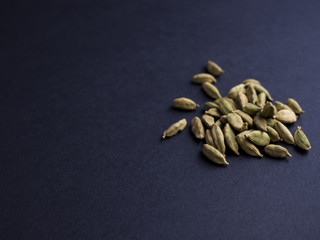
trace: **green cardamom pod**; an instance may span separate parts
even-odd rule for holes
[[[267,102],[263,107],[263,108],[260,114],[261,116],[262,117],[267,118],[271,117],[270,118],[274,117],[274,116],[277,112],[276,108],[271,102]]]
[[[236,139],[235,135],[232,129],[228,123],[227,122],[223,130],[225,138],[226,143],[229,148],[237,155],[239,155],[239,147],[237,142]]]
[[[210,144],[204,144],[202,149],[202,153],[209,159],[214,162],[218,164],[227,165],[229,165],[230,164],[226,161],[225,156],[214,147],[209,145]]]
[[[267,118],[266,121],[267,121],[267,125],[274,128],[276,122],[277,122],[279,121],[273,118]]]
[[[211,130],[207,129],[205,133],[205,139],[206,143],[216,148],[216,147],[213,141],[212,137]]]
[[[237,131],[241,131],[243,128],[244,123],[242,119],[238,114],[234,113],[229,113],[227,116],[227,120],[228,122],[232,127],[233,128]]]
[[[246,137],[253,143],[258,146],[265,146],[269,144],[270,142],[270,138],[268,134],[264,132],[257,130],[253,130],[244,137]]]
[[[272,101],[273,101],[273,99],[268,91],[261,85],[252,83],[252,84],[256,91],[260,92],[258,93],[264,92],[269,100]]]
[[[222,98],[218,105],[219,105],[219,110],[220,108],[221,113],[226,115],[227,114],[233,112],[233,108],[231,104],[230,105],[229,101],[223,98]]]
[[[258,98],[257,103],[258,106],[263,107],[265,105],[266,101],[266,94],[263,92],[262,92],[258,94]]]
[[[218,125],[214,124],[211,130],[213,141],[218,150],[223,154],[225,154],[225,148],[224,137],[223,133],[221,129]]]
[[[284,109],[291,110],[292,112],[292,110],[288,105],[284,104],[283,103],[279,101],[275,101],[275,106],[277,110],[277,111],[284,110]]]
[[[219,66],[214,62],[209,60],[208,62],[207,60],[207,71],[213,75],[216,76],[218,76],[224,73],[224,69],[223,71],[220,66]]]
[[[289,110],[284,109],[279,111],[275,114],[275,118],[279,121],[283,123],[292,123],[297,121],[297,117],[295,113],[294,112]]]
[[[216,125],[220,127],[222,130],[223,126],[224,123],[223,123],[220,119],[216,121],[214,125]]]
[[[271,142],[275,142],[282,141],[282,140],[279,135],[277,131],[273,128],[269,126],[267,126],[267,134],[269,135],[270,139]]]
[[[247,133],[251,132],[249,130],[238,134],[236,137],[236,139],[241,148],[248,154],[252,156],[263,157],[263,156],[260,152],[258,148],[252,143],[248,140],[247,140],[245,136],[249,134]]]
[[[210,108],[209,110],[205,111],[205,114],[212,115],[210,116],[216,117],[220,117],[221,115],[221,114],[218,108]]]
[[[186,127],[187,123],[186,119],[183,119],[173,124],[166,130],[164,132],[162,137],[163,139],[167,137],[171,137],[178,133],[178,132],[183,130]]]
[[[245,93],[246,92],[245,87],[245,85],[244,84],[240,84],[238,85],[237,85],[231,88],[228,93],[227,95],[229,98],[236,99],[239,92]]]
[[[261,111],[261,107],[260,107],[256,105],[251,103],[247,103],[242,110],[248,114],[253,116],[257,113]]]
[[[261,84],[258,80],[252,79],[247,79],[243,81],[242,80],[242,84],[252,84],[250,83],[261,85]]]
[[[215,121],[213,117],[209,115],[205,114],[203,115],[202,116],[202,120],[204,124],[207,128],[211,128],[213,125]]]
[[[254,89],[253,84],[249,84],[247,87],[246,94],[247,92],[248,101],[251,103],[256,104],[258,99],[258,98],[255,88]]]
[[[217,104],[213,102],[206,102],[204,105],[204,109],[207,110],[209,110],[211,108],[218,108],[219,110],[219,108],[218,104]]]
[[[253,121],[256,127],[260,130],[266,132],[267,130],[267,123],[266,119],[261,117],[260,114],[258,114],[254,116]]]
[[[212,98],[214,99],[221,98],[220,92],[219,91],[215,86],[208,82],[206,82],[202,84],[202,86],[204,90],[207,94],[208,95]]]
[[[305,113],[304,109],[303,111],[302,109],[297,101],[292,98],[288,98],[286,103],[287,103],[288,106],[297,114]]]
[[[195,103],[195,102],[190,99],[183,97],[179,98],[177,98],[172,101],[172,104],[174,108],[185,110],[193,110],[197,108],[198,107],[200,107],[200,105]]]
[[[253,127],[253,121],[252,117],[248,114],[240,110],[235,110],[234,113],[238,114],[243,120],[243,121],[248,123],[248,127],[251,128]]]
[[[248,99],[246,95],[242,92],[239,92],[236,99],[237,104],[238,104],[241,109],[245,106],[244,105],[248,103]]]
[[[277,121],[274,126],[276,130],[279,134],[280,136],[283,140],[285,142],[289,144],[295,144],[294,138],[293,137],[291,133],[287,127],[283,124],[281,122]]]
[[[205,138],[204,137],[204,128],[202,123],[199,117],[194,117],[191,122],[191,129],[196,138],[201,139]]]
[[[311,148],[310,142],[309,141],[307,137],[301,129],[301,126],[298,126],[296,132],[294,134],[294,139],[297,146],[304,150],[310,150]]]
[[[292,157],[292,156],[288,151],[287,149],[281,146],[272,144],[268,144],[264,149],[265,152],[269,155],[276,158],[285,158],[287,156]]]
[[[194,74],[192,81],[194,83],[199,84],[203,84],[205,82],[210,82],[208,83],[214,82],[216,83],[217,82],[215,78],[210,74],[204,73],[200,73],[195,75]]]

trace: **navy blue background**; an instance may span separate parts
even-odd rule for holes
[[[246,239],[320,239],[320,189],[319,131],[320,1],[208,1],[154,1],[125,1],[119,0],[97,1],[60,1],[31,1],[3,3],[1,9],[0,98],[0,191],[0,239]],[[184,117],[190,122],[193,117],[202,115],[200,108],[194,112],[182,112],[171,109],[172,98],[186,96],[201,104],[209,100],[198,85],[191,84],[192,75],[204,71],[205,61],[213,59],[226,70],[216,85],[224,96],[232,86],[247,78],[259,79],[276,100],[285,101],[289,97],[295,97],[306,111],[290,129],[294,132],[298,123],[308,136],[312,145],[310,152],[304,153],[291,146],[287,146],[293,157],[287,160],[277,160],[267,157],[259,159],[242,154],[238,157],[228,155],[229,167],[219,167],[207,161],[201,154],[202,143],[193,139],[188,126],[181,134],[164,141],[160,140],[162,133],[168,126]]]

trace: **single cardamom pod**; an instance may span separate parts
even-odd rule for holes
[[[237,155],[239,155],[239,147],[237,142],[236,139],[235,135],[232,129],[228,123],[226,123],[224,128],[223,130],[225,138],[226,143],[229,148]]]
[[[274,126],[276,130],[280,136],[284,141],[285,142],[289,144],[295,144],[294,138],[293,137],[291,133],[287,127],[283,124],[281,122],[277,121]]]
[[[287,149],[279,145],[269,144],[264,149],[265,152],[269,155],[276,158],[285,158],[287,156],[292,157],[292,156],[288,151]]]
[[[243,121],[248,123],[248,127],[251,128],[253,127],[253,121],[252,117],[248,114],[240,110],[235,110],[234,113],[238,114],[243,120]]]
[[[210,108],[209,110],[205,111],[205,114],[215,117],[220,117],[221,115],[221,114],[218,108]]]
[[[224,137],[223,133],[221,129],[218,125],[214,124],[211,130],[213,141],[218,150],[223,154],[225,154],[225,148]]]
[[[216,147],[213,141],[212,137],[211,130],[207,129],[205,133],[205,139],[206,143],[216,148]]]
[[[250,84],[251,83],[261,85],[261,84],[258,80],[252,79],[247,79],[243,81],[242,80],[242,84]]]
[[[186,127],[187,123],[186,119],[183,119],[173,124],[166,130],[164,132],[162,137],[163,139],[167,137],[171,137],[178,133],[178,132],[183,130]]]
[[[213,117],[209,115],[204,114],[203,116],[202,114],[202,120],[204,124],[207,128],[211,128],[213,126],[214,122],[215,122]]]
[[[204,144],[202,149],[202,153],[209,159],[214,162],[218,164],[227,165],[229,165],[230,164],[226,161],[225,156],[214,147],[208,144]]]
[[[273,118],[267,118],[266,121],[267,121],[267,125],[274,128],[276,122],[277,122],[279,121]]]
[[[221,98],[221,96],[219,90],[213,85],[210,83],[206,82],[202,84],[202,86],[204,90],[207,94],[208,95],[214,99]]]
[[[277,131],[273,128],[269,126],[267,126],[267,134],[269,135],[270,139],[271,142],[275,142],[282,141],[282,140],[279,135]]]
[[[263,107],[265,105],[266,101],[266,94],[263,92],[262,92],[258,94],[258,98],[257,103],[258,106]]]
[[[275,114],[275,118],[279,121],[283,123],[292,123],[297,121],[297,117],[294,112],[289,110],[284,109],[279,111]]]
[[[246,91],[248,99],[249,102],[255,104],[257,103],[258,98],[255,88],[254,89],[253,84],[249,84],[247,87],[247,91]]]
[[[265,146],[269,144],[270,142],[270,138],[268,134],[264,132],[257,130],[253,130],[255,131],[252,131],[245,136],[246,137],[253,143],[258,146]]]
[[[172,101],[172,104],[174,108],[185,110],[193,110],[200,106],[190,99],[183,97],[179,98],[177,98]]]
[[[310,142],[309,141],[307,137],[301,129],[301,126],[298,126],[296,132],[294,134],[294,139],[297,146],[304,150],[310,150],[311,148]]]
[[[248,99],[246,95],[242,92],[239,92],[237,96],[237,97],[236,101],[240,108],[243,108],[245,104],[249,103],[248,102]]]
[[[201,139],[205,138],[204,137],[204,128],[202,123],[199,117],[194,117],[191,122],[191,129],[196,138]]]
[[[269,100],[272,101],[273,101],[273,99],[270,94],[262,85],[251,83],[255,89],[255,90],[259,92],[259,93],[264,92]]]
[[[227,114],[233,112],[233,108],[229,102],[229,101],[223,98],[222,98],[218,105],[219,105],[219,108],[221,112],[222,113],[226,115]]]
[[[219,108],[218,104],[211,102],[206,102],[204,105],[204,109],[207,110],[209,110],[211,108],[218,108],[219,110]]]
[[[200,73],[195,75],[194,74],[192,81],[192,82],[197,84],[201,84],[205,82],[210,82],[208,83],[214,82],[216,83],[217,82],[215,78],[210,74],[204,73]]]
[[[213,75],[216,76],[218,76],[224,73],[224,69],[223,71],[220,66],[219,66],[214,62],[209,60],[208,62],[207,60],[207,71]]]
[[[305,113],[304,109],[303,111],[302,109],[297,101],[292,98],[288,98],[286,103],[287,103],[288,106],[297,114]]]
[[[227,120],[228,122],[232,127],[233,128],[237,131],[239,131],[243,130],[243,127],[244,123],[242,119],[238,114],[234,113],[229,113],[227,116]]]
[[[260,107],[256,105],[251,103],[247,103],[242,110],[248,114],[253,116],[257,113],[261,111],[261,107]]]
[[[248,140],[247,140],[245,136],[249,134],[247,133],[251,132],[249,130],[238,134],[236,137],[236,139],[241,148],[248,154],[252,156],[263,157],[263,156],[260,152],[258,148],[252,143]]]
[[[233,99],[226,97],[222,98],[224,99],[229,102],[229,103],[232,107],[233,110],[236,110],[237,108],[235,101]]]
[[[284,104],[283,103],[279,101],[275,101],[275,106],[277,110],[277,111],[284,110],[284,109],[293,111],[288,105]]]
[[[267,130],[267,124],[266,119],[261,117],[260,114],[258,114],[254,116],[253,120],[256,127],[260,130],[266,132]]]
[[[274,117],[274,115],[275,115],[277,111],[275,106],[270,102],[267,102],[264,106],[260,114],[261,116],[261,117],[265,118]]]
[[[229,98],[236,99],[239,92],[245,93],[246,92],[245,87],[245,85],[244,84],[240,84],[238,85],[237,85],[231,88],[228,93],[227,95]]]

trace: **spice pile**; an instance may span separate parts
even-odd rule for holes
[[[205,140],[202,151],[205,156],[212,161],[218,164],[229,165],[225,157],[226,145],[234,154],[239,155],[239,145],[248,155],[259,157],[263,157],[259,149],[260,147],[264,147],[264,152],[270,156],[277,158],[284,158],[291,155],[286,148],[272,143],[283,141],[288,144],[294,145],[304,150],[310,150],[311,146],[308,139],[299,125],[293,136],[286,125],[297,121],[298,115],[304,113],[298,102],[289,97],[286,104],[277,101],[273,104],[273,100],[268,90],[264,88],[258,80],[252,79],[247,79],[230,89],[226,97],[222,97],[219,90],[212,84],[218,82],[214,77],[225,73],[217,64],[212,61],[208,61],[206,66],[209,73],[200,73],[193,76],[193,83],[202,84],[203,89],[206,94],[215,100],[204,104],[204,113],[201,118],[195,116],[191,121],[191,130],[196,138]],[[172,104],[174,108],[185,110],[194,110],[201,106],[190,99],[182,97],[173,100]],[[169,127],[163,134],[162,138],[171,137],[181,131],[186,127],[187,123],[186,119],[182,119]]]

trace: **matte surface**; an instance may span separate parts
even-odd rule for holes
[[[320,190],[319,127],[320,5],[319,1],[159,1],[64,1],[31,1],[3,3],[1,8],[0,69],[0,160],[0,240],[22,239],[140,239],[319,239],[320,233]],[[186,96],[201,104],[209,100],[198,85],[191,84],[192,75],[202,71],[208,58],[214,60],[225,69],[225,74],[220,77],[216,85],[224,96],[233,85],[247,78],[260,79],[276,100],[285,101],[289,96],[297,99],[306,111],[290,129],[294,131],[299,123],[313,145],[310,152],[304,153],[291,146],[287,147],[293,158],[286,160],[276,160],[266,157],[259,159],[242,154],[238,157],[228,154],[229,167],[223,168],[210,163],[200,153],[202,143],[193,139],[188,127],[180,134],[164,141],[160,140],[162,133],[168,126],[184,117],[190,122],[193,116],[201,115],[201,111],[185,112],[173,110],[170,105],[173,98]]]

